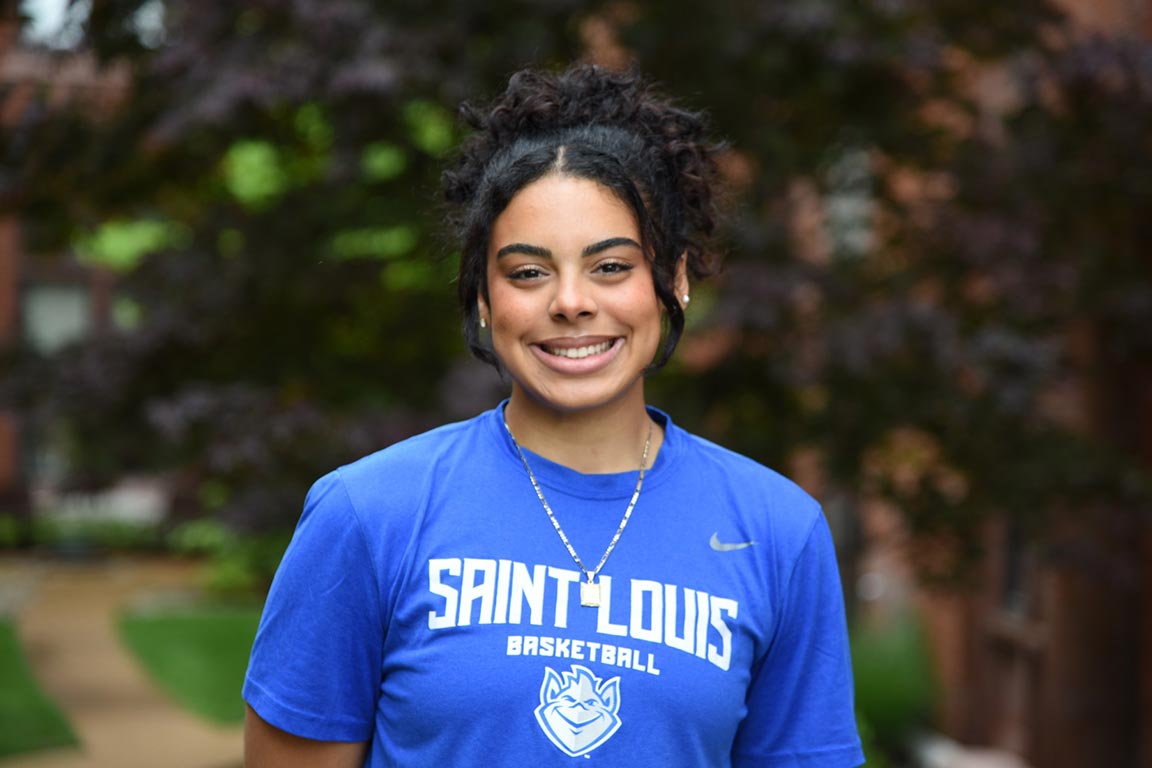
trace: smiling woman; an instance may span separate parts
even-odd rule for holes
[[[466,339],[474,354],[504,371],[512,387],[507,400],[483,415],[406,440],[334,472],[315,483],[270,594],[245,681],[249,765],[332,765],[568,766],[572,757],[597,758],[613,766],[791,766],[847,768],[863,762],[854,722],[852,684],[840,587],[829,531],[817,503],[780,474],[683,431],[645,400],[645,378],[670,359],[683,328],[690,283],[712,271],[706,244],[713,228],[714,147],[705,141],[703,119],[660,98],[637,76],[578,65],[561,74],[521,71],[491,106],[463,110],[474,130],[445,179],[446,196],[457,206],[462,253],[458,285]]]
[[[646,427],[643,376],[657,354],[662,331],[663,309],[656,296],[650,265],[642,246],[638,223],[630,209],[610,191],[593,181],[564,175],[562,168],[524,187],[493,223],[486,274],[487,297],[478,297],[478,315],[491,329],[492,349],[512,380],[512,395],[504,414],[513,431],[529,438],[538,424],[580,416],[582,421],[607,423],[632,416],[640,435]],[[623,466],[599,468],[579,459],[583,452],[564,463],[589,471],[623,470],[635,465],[635,452],[625,454]],[[682,265],[677,271],[678,293],[686,295],[686,275]]]

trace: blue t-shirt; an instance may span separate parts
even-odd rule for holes
[[[582,607],[577,569],[541,506],[496,410],[416,436],[333,472],[316,482],[268,598],[244,687],[244,697],[266,722],[298,736],[329,741],[371,741],[368,766],[568,766],[575,758],[610,766],[848,768],[864,762],[854,722],[851,672],[840,584],[830,534],[816,501],[774,471],[676,428],[663,412],[650,411],[667,428],[663,445],[647,476],[631,522],[600,573],[601,606]],[[637,472],[587,476],[526,451],[539,483],[575,549],[590,567],[599,561],[635,488]]]

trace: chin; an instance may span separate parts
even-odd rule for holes
[[[598,388],[594,390],[578,387],[563,387],[546,390],[539,388],[518,386],[513,389],[514,394],[518,391],[539,408],[565,414],[578,415],[611,408],[634,397],[643,402],[643,389],[639,382],[630,386],[613,387],[608,389]]]

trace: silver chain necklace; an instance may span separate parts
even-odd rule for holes
[[[590,570],[586,567],[567,537],[545,497],[523,451],[514,436],[505,418],[503,423],[524,466],[533,487],[552,524],[571,557],[586,577],[580,584],[580,602],[583,607],[600,607],[600,585],[595,579],[617,544],[629,520],[640,494],[644,479],[653,428],[650,418],[648,433],[642,455],[637,484],[617,530],[596,567]]]

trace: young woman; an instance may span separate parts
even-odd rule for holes
[[[712,154],[701,118],[662,101],[637,77],[579,65],[559,75],[522,71],[487,110],[465,110],[475,130],[445,180],[448,200],[459,207],[462,250],[459,283],[467,342],[477,356],[500,367],[511,384],[510,398],[479,417],[417,436],[335,471],[316,483],[271,591],[245,682],[249,766],[563,766],[580,757],[610,766],[770,766],[847,768],[864,762],[856,733],[844,615],[832,541],[818,505],[797,486],[755,462],[688,434],[644,400],[644,377],[669,359],[683,328],[692,280],[709,273],[705,242],[714,227]]]

